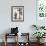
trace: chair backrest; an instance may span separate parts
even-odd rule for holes
[[[18,32],[18,27],[14,28],[11,28],[11,34],[19,33]]]

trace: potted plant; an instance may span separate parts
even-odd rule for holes
[[[40,26],[40,29],[45,29],[45,26]]]
[[[31,26],[37,30],[41,29],[45,29],[45,26],[41,26],[33,25]]]
[[[36,25],[32,25],[32,27],[36,29],[37,30],[38,30],[38,26]]]
[[[43,37],[46,38],[43,36],[46,36],[45,34],[46,34],[45,32],[36,32],[33,34],[37,39],[38,43],[40,43],[40,41]]]

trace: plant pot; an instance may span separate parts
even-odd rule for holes
[[[44,43],[44,40],[46,39],[40,39],[40,43]]]
[[[37,43],[40,43],[40,39],[37,39]]]
[[[45,39],[39,39],[36,41],[40,44],[43,43]]]

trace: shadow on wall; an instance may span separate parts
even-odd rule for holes
[[[9,33],[11,32],[11,28],[7,28],[9,29],[4,30],[2,34]]]
[[[32,41],[36,42],[37,39],[33,36],[33,33],[37,32],[36,31],[34,28],[33,29],[31,24],[29,27],[30,31],[29,32],[30,36],[29,34],[31,42],[34,42]]]
[[[4,30],[2,31],[4,32],[0,33],[0,42],[3,42],[4,41],[4,37],[5,33],[10,33],[11,31],[10,32],[11,28],[8,28]]]

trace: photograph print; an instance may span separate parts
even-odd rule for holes
[[[24,6],[12,6],[11,9],[11,20],[14,22],[20,22],[24,21]]]

